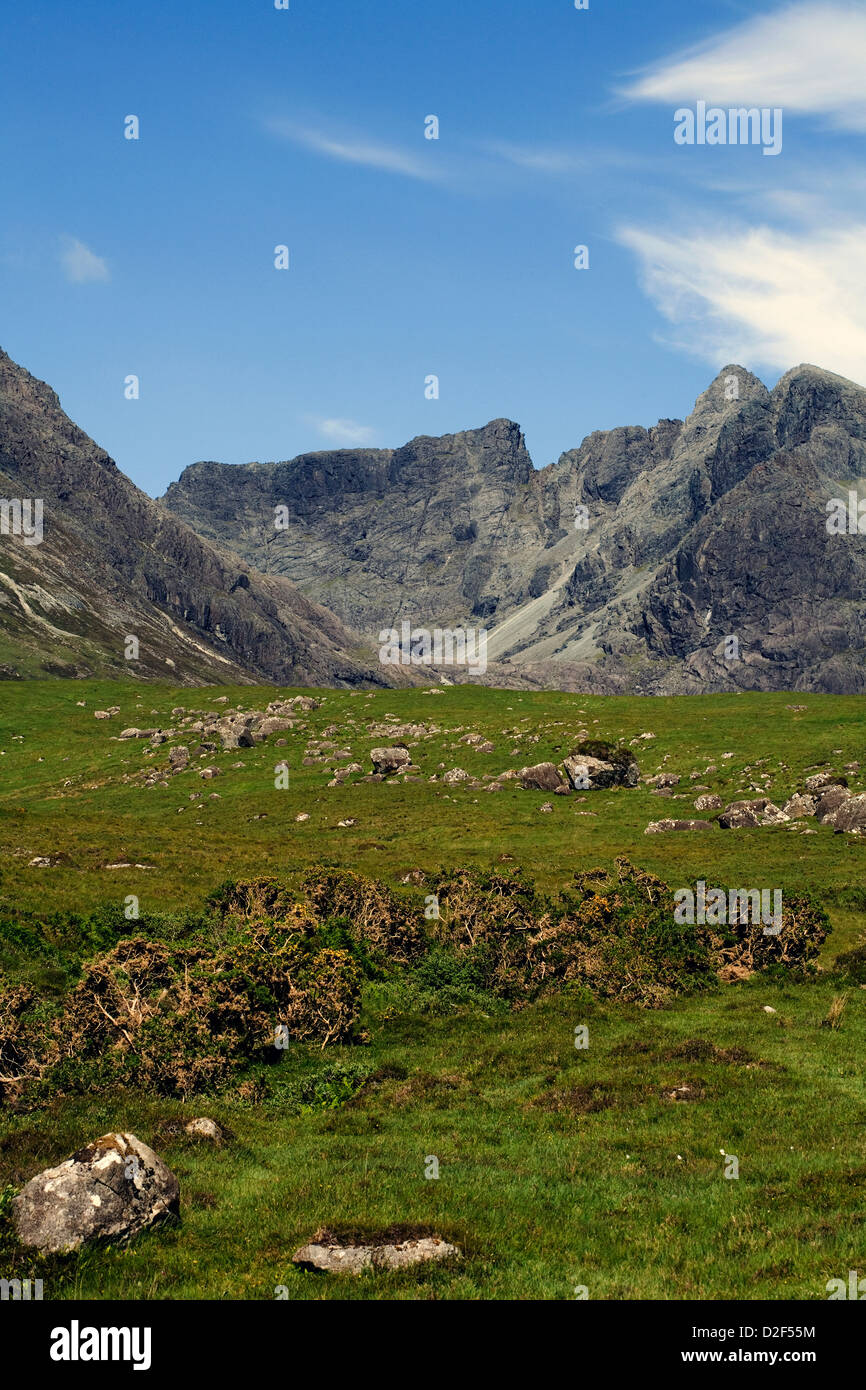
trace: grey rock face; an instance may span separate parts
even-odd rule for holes
[[[814,816],[816,808],[815,800],[811,795],[801,794],[795,794],[788,800],[783,808],[783,812],[791,819]]]
[[[75,1250],[88,1241],[98,1239],[123,1239],[133,1236],[179,1208],[179,1184],[173,1173],[149,1147],[129,1133],[110,1133],[99,1138],[56,1167],[45,1170],[30,1180],[12,1202],[14,1224],[21,1243],[48,1253]]]
[[[259,680],[304,684],[392,684],[390,677],[370,653],[358,653],[357,640],[331,613],[305,599],[285,578],[260,576],[235,555],[209,543],[134,486],[110,457],[66,416],[55,393],[0,351],[0,497],[42,498],[44,505],[44,538],[40,545],[25,547],[13,536],[0,536],[0,571],[31,596],[28,602],[2,601],[4,637],[14,644],[20,667],[32,675],[129,676],[120,633],[137,634],[140,644],[137,675],[189,684]],[[45,661],[46,644],[68,655],[65,661]]]
[[[438,440],[416,439],[403,449],[309,455],[283,465],[192,465],[169,490],[163,504],[206,536],[239,546],[247,560],[284,573],[311,598],[333,605],[341,618],[368,635],[396,614],[446,626],[472,618],[489,628],[487,683],[516,687],[527,684],[610,693],[692,693],[711,690],[783,689],[858,693],[866,689],[866,557],[860,536],[828,534],[826,503],[866,476],[866,390],[815,366],[796,367],[770,391],[742,366],[724,367],[684,422],[665,419],[649,430],[632,426],[592,434],[546,469],[532,470],[518,426],[505,420]],[[291,525],[265,548],[265,523],[278,501],[290,507]]]

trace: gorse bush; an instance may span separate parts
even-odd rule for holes
[[[353,872],[331,869],[308,870],[293,887],[269,877],[225,884],[209,897],[204,913],[146,921],[152,933],[122,934],[117,914],[96,914],[85,933],[78,918],[73,931],[112,943],[83,962],[61,998],[0,976],[0,1097],[31,1105],[57,1093],[134,1086],[167,1096],[185,1097],[237,1081],[241,1073],[276,1059],[275,1041],[319,1045],[363,1040],[358,1028],[365,979],[380,1013],[438,1013],[520,1007],[560,990],[658,1008],[674,997],[766,969],[800,973],[809,969],[830,927],[825,913],[805,896],[786,897],[780,933],[765,935],[761,923],[720,927],[676,922],[673,889],[620,857],[613,868],[581,871],[558,897],[543,896],[523,873],[465,869],[430,876],[439,916],[426,914],[430,892],[398,894]],[[348,1094],[356,1077],[333,1074],[334,1096]],[[845,965],[852,975],[862,967],[854,958]],[[255,1092],[262,1079],[241,1082]]]

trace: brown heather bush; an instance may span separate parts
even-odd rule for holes
[[[305,897],[320,923],[332,918],[346,918],[352,936],[366,945],[370,952],[393,964],[407,965],[423,954],[428,945],[423,909],[417,896],[404,897],[393,892],[387,886],[349,870],[311,869],[302,876],[301,883]]]
[[[718,927],[709,925],[705,928],[712,943],[715,967],[722,981],[727,982],[746,977],[757,971],[779,966],[789,972],[809,971],[831,929],[828,915],[806,895],[783,895],[781,930],[778,934],[765,933],[761,922]]]
[[[34,1080],[49,1083],[53,1091],[132,1084],[166,1095],[186,1096],[222,1085],[249,1062],[265,1058],[274,1045],[276,1025],[285,1025],[288,1040],[322,1044],[350,1041],[360,1012],[361,971],[349,953],[311,944],[268,923],[255,928],[215,954],[199,948],[175,948],[141,938],[123,939],[113,950],[85,964],[80,980],[44,1029],[19,1032],[15,1043],[4,1041],[31,1001],[13,990],[0,997],[0,1037],[3,1041],[4,1083],[17,1095]]]
[[[761,924],[720,927],[676,922],[673,890],[660,879],[619,858],[614,870],[583,870],[557,898],[543,897],[524,873],[467,869],[430,876],[439,906],[439,919],[425,920],[423,894],[400,895],[349,870],[313,869],[303,875],[296,895],[271,877],[227,884],[208,901],[222,924],[218,947],[125,937],[111,950],[85,962],[79,980],[60,1005],[40,999],[27,987],[0,988],[0,1099],[37,1099],[71,1090],[137,1085],[160,1094],[186,1096],[226,1085],[251,1063],[272,1055],[277,1024],[285,1025],[289,1041],[325,1045],[356,1039],[364,971],[401,968],[408,1007],[419,990],[471,1000],[493,994],[516,1008],[563,988],[587,991],[594,996],[658,1008],[678,994],[700,990],[765,969],[808,970],[829,930],[827,915],[803,896],[785,898],[781,933],[766,936]]]

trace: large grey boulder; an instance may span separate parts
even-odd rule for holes
[[[782,809],[791,819],[815,816],[816,802],[812,795],[796,793],[787,801]]]
[[[90,1143],[62,1163],[35,1175],[12,1201],[13,1219],[19,1240],[44,1252],[74,1251],[88,1241],[102,1239],[124,1240],[153,1225],[158,1220],[179,1210],[179,1182],[173,1173],[149,1147],[131,1133],[109,1133]]]
[[[370,751],[370,757],[375,773],[388,776],[396,772],[401,768],[411,763],[411,754],[407,748],[400,746],[374,748]]]
[[[557,792],[563,784],[559,771],[552,762],[543,762],[536,765],[524,767],[519,771],[522,788],[549,792]]]
[[[744,828],[787,823],[791,818],[768,798],[760,797],[749,800],[740,800],[732,802],[718,818],[718,823],[722,829]]]
[[[833,814],[832,824],[837,833],[844,832],[861,836],[866,834],[866,794],[859,794],[847,798]]]
[[[818,823],[836,825],[838,815],[845,803],[852,799],[852,793],[845,787],[835,785],[829,787],[821,793],[817,801],[815,813]]]

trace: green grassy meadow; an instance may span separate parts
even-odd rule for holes
[[[413,871],[466,865],[522,867],[547,891],[559,890],[578,872],[625,856],[674,885],[762,886],[813,893],[833,922],[813,979],[754,976],[653,1010],[564,995],[511,1011],[470,1002],[449,1012],[421,1011],[397,983],[370,983],[364,993],[365,1045],[290,1048],[260,1104],[232,1092],[180,1101],[128,1093],[59,1097],[42,1110],[0,1111],[0,1188],[13,1188],[106,1130],[131,1130],[157,1150],[181,1180],[181,1220],[120,1247],[49,1260],[44,1275],[46,1297],[272,1299],[278,1286],[289,1299],[571,1299],[582,1285],[591,1299],[826,1299],[826,1281],[866,1267],[866,987],[839,974],[834,959],[866,941],[866,842],[807,820],[812,836],[786,826],[644,835],[651,819],[694,816],[695,786],[729,799],[765,794],[781,805],[812,771],[861,761],[850,787],[866,790],[866,724],[863,698],[782,694],[641,699],[493,690],[473,686],[377,693],[36,681],[0,684],[0,917],[51,937],[57,913],[87,913],[135,894],[144,913],[195,910],[223,880],[290,873],[314,863],[349,867],[396,887]],[[201,757],[222,774],[203,783],[192,766],[164,788],[141,785],[145,768],[166,763],[169,746],[195,740],[180,734],[148,756],[146,740],[116,741],[125,726],[169,727],[172,707],[259,709],[292,693],[314,693],[323,703],[277,741]],[[460,766],[476,777],[568,755],[581,735],[625,743],[648,731],[656,736],[633,744],[643,774],[679,773],[674,797],[655,797],[646,786],[551,798],[508,781],[499,793],[441,783],[442,771]],[[371,1232],[394,1226],[433,1228],[466,1252],[459,1264],[343,1279],[300,1272],[290,1257],[320,1227]],[[388,721],[436,727],[410,749],[423,781],[326,785],[346,759],[303,765],[310,745],[329,737],[365,769]],[[340,1105],[299,1107],[300,1083],[335,1065],[362,1078]],[[223,1148],[202,1147],[171,1132],[172,1122],[204,1113],[230,1128],[235,1138]],[[60,989],[57,970],[15,948],[14,933],[0,944],[0,969]],[[486,754],[458,741],[477,732],[496,746]],[[274,787],[275,763],[289,765],[289,788]],[[725,1179],[725,1154],[739,1159],[739,1178]],[[589,1048],[573,1045],[579,1024],[589,1028]],[[54,854],[63,862],[40,869],[29,861]],[[430,1156],[438,1158],[439,1179],[424,1177]],[[121,713],[99,722],[93,712],[114,705]]]

